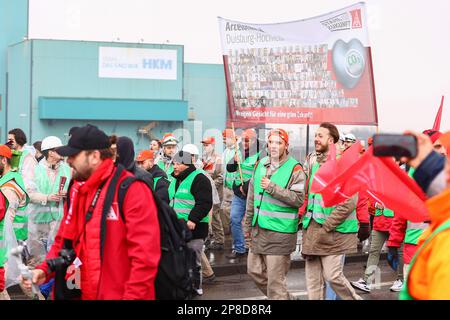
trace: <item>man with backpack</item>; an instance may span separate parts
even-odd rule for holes
[[[187,222],[187,226],[192,232],[192,239],[186,244],[196,253],[196,266],[194,270],[194,294],[203,295],[202,287],[201,260],[205,238],[208,236],[209,213],[212,207],[212,187],[210,181],[205,175],[202,170],[196,168],[193,162],[192,154],[184,151],[180,151],[173,157],[174,171],[172,175],[175,179],[172,180],[169,189],[169,195],[171,207],[173,207],[179,219],[183,219]]]
[[[151,191],[143,181],[136,181],[130,185],[122,203],[122,211],[119,210],[118,194],[121,183],[126,179],[134,176],[120,165],[114,166],[108,135],[94,126],[88,125],[75,130],[69,140],[68,145],[57,149],[58,154],[68,157],[67,163],[73,168],[73,178],[75,182],[85,182],[81,185],[74,182],[73,186],[78,186],[78,192],[72,197],[72,186],[69,190],[71,202],[65,206],[64,219],[46,261],[33,270],[32,283],[41,284],[53,275],[48,262],[50,258],[53,265],[59,254],[70,252],[63,257],[71,257],[74,261],[63,261],[75,265],[81,274],[81,298],[85,300],[155,299],[155,280],[159,261],[161,256],[160,241],[160,230],[156,205]],[[31,280],[22,280],[26,288],[31,289]]]

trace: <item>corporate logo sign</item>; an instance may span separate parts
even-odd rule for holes
[[[177,80],[177,50],[159,49],[131,48],[117,47],[99,47],[99,78],[116,78],[139,79],[170,80]]]

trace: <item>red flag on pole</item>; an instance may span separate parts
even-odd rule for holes
[[[373,156],[372,147],[361,158],[325,186],[320,192],[323,198],[325,207],[329,207],[340,204],[351,197],[358,192],[363,196],[365,194],[375,201],[392,210],[397,214],[407,220],[414,222],[420,222],[429,220],[429,216],[428,211],[425,205],[426,196],[417,184],[390,158],[381,158]]]
[[[441,103],[440,107],[437,113],[433,127],[433,130],[436,131],[440,131],[440,128],[442,115],[444,100],[444,96],[442,96]]]

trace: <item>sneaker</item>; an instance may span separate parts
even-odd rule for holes
[[[403,281],[401,279],[397,279],[391,287],[390,290],[394,292],[400,292],[402,290],[403,286]]]
[[[216,277],[214,273],[210,276],[206,277],[202,277],[202,283],[204,283],[205,284],[214,282],[214,281]]]
[[[361,278],[357,281],[350,282],[352,283],[351,284],[354,288],[358,289],[367,293],[370,293],[371,291],[370,285],[368,284],[367,283],[364,279]]]
[[[231,259],[237,259],[243,257],[248,253],[246,252],[242,253],[236,252],[234,249],[231,254],[227,255],[226,258]]]
[[[223,244],[219,244],[219,243],[214,242],[212,243],[207,247],[209,250],[213,250],[222,251],[224,249],[224,245]]]

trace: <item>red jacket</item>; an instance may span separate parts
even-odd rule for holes
[[[370,223],[369,214],[369,200],[367,196],[358,196],[358,200],[356,208],[356,213],[358,221],[360,225],[363,223],[368,224]]]
[[[388,247],[393,247],[400,248],[402,244],[404,245],[403,250],[403,259],[405,264],[409,264],[417,250],[417,245],[409,244],[404,243],[406,233],[407,225],[407,221],[399,216],[395,216],[390,229],[390,233],[388,241]]]
[[[385,232],[389,232],[389,230],[391,226],[393,218],[389,218],[383,215],[377,216],[375,214],[376,210],[374,201],[369,200],[368,207],[368,213],[374,216],[372,229],[376,231]]]
[[[151,191],[141,182],[132,183],[125,198],[123,206],[125,224],[121,217],[118,209],[117,198],[117,192],[121,180],[133,175],[125,170],[120,176],[111,210],[106,220],[106,234],[104,248],[103,261],[100,257],[100,243],[101,215],[106,193],[111,179],[116,169],[110,159],[104,161],[100,168],[88,179],[84,185],[75,185],[70,189],[69,194],[73,199],[71,206],[73,210],[73,216],[67,219],[68,210],[66,205],[62,222],[54,243],[46,259],[57,257],[62,245],[64,237],[69,238],[71,231],[76,230],[77,235],[74,248],[80,261],[82,300],[155,299],[155,294],[154,282],[160,257],[160,236],[157,209]],[[100,183],[104,180],[108,180],[101,192],[91,220],[85,224],[83,212],[87,212]],[[46,262],[37,267],[50,276]],[[78,188],[78,192],[71,192]]]

